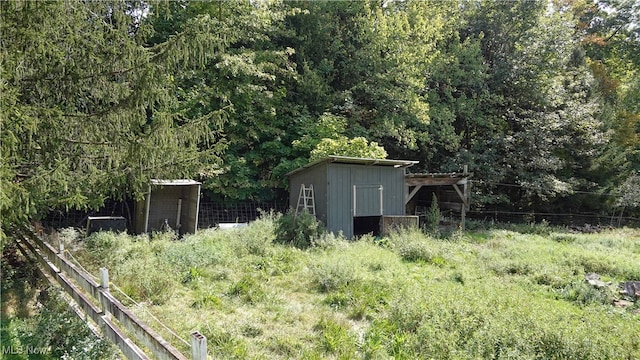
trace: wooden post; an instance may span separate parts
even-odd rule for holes
[[[191,332],[191,336],[192,360],[207,360],[207,342],[206,337],[201,334],[197,331]]]
[[[465,205],[463,204],[462,203],[461,218],[461,231],[463,232],[465,231],[466,213]]]
[[[59,254],[61,258],[65,258],[64,251],[64,243],[62,238],[60,237],[58,237],[59,249]]]
[[[103,289],[108,292],[109,292],[109,276],[108,269],[104,268],[100,268],[100,284]]]
[[[108,304],[109,304],[108,297],[101,293],[100,292],[98,297],[102,307],[102,314],[108,322],[111,318],[110,308]],[[106,294],[109,294],[109,276],[107,268],[103,267],[99,269],[100,273],[100,286]]]
[[[468,181],[466,181],[466,177],[468,176],[468,165],[464,165],[463,168],[463,174],[465,177],[465,181],[463,185],[463,201],[461,213],[461,231],[463,232],[465,231],[467,206],[469,206],[469,200]]]
[[[178,206],[176,218],[176,232],[178,233],[180,232],[181,224],[181,220],[182,202],[182,198],[180,198],[179,197],[177,206]]]

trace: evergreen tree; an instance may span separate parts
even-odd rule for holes
[[[215,170],[222,148],[212,124],[221,124],[225,110],[204,111],[195,116],[189,113],[178,93],[176,78],[190,69],[201,68],[210,56],[210,49],[216,49],[224,41],[211,25],[211,19],[205,16],[191,17],[178,34],[152,45],[146,43],[151,30],[141,19],[148,10],[145,2],[38,2],[0,2],[1,26],[1,78],[0,87],[2,162],[0,166],[2,230],[45,215],[50,208],[82,209],[100,207],[106,198],[120,199],[145,192],[149,178],[171,178],[190,177]]]

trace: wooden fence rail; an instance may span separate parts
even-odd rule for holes
[[[27,229],[18,230],[20,237],[16,240],[19,249],[25,257],[35,258],[39,265],[39,269],[47,279],[60,285],[82,310],[86,316],[99,326],[104,336],[112,341],[128,359],[142,360],[149,358],[141,348],[125,335],[121,328],[125,329],[134,334],[138,340],[153,354],[154,358],[165,360],[189,360],[156,332],[130,312],[121,302],[109,293],[108,278],[102,286],[88,276],[76,266],[65,259],[63,251],[58,251],[52,246]],[[192,360],[207,360],[206,343],[206,338],[196,331],[191,334],[192,342]],[[112,319],[118,320],[116,324]]]

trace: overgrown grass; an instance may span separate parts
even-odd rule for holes
[[[414,229],[404,230],[382,239],[365,236],[355,241],[348,241],[339,236],[324,234],[303,250],[275,240],[275,230],[279,215],[266,215],[243,230],[209,230],[175,241],[158,236],[151,238],[99,233],[81,241],[75,252],[87,268],[97,272],[98,267],[107,265],[115,283],[184,338],[195,328],[207,336],[210,354],[217,358],[336,359],[368,358],[429,359],[509,358],[526,359],[617,359],[640,358],[640,304],[617,309],[611,303],[620,296],[615,285],[622,281],[640,280],[640,231],[630,229],[612,230],[597,234],[572,234],[549,226],[500,229],[478,228],[467,233],[435,238]],[[592,272],[613,285],[599,289],[585,283],[585,275]],[[171,340],[140,307],[133,307],[134,311]],[[179,341],[172,341],[183,350],[188,351]]]

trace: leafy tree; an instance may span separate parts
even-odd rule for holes
[[[596,2],[578,1],[567,4],[567,9],[573,12],[576,18],[576,28],[582,38],[585,58],[592,70],[598,84],[598,89],[604,99],[602,119],[607,127],[613,134],[611,142],[606,145],[604,154],[598,159],[597,167],[601,175],[599,180],[605,191],[611,192],[633,182],[634,176],[640,169],[640,56],[637,50],[640,45],[640,27],[639,22],[640,4],[636,1],[606,0]]]
[[[178,97],[184,100],[184,109],[191,117],[198,117],[202,113],[222,111],[227,115],[221,138],[228,144],[221,168],[216,172],[204,177],[205,187],[217,195],[236,200],[253,199],[263,200],[273,196],[270,191],[263,190],[279,186],[281,181],[274,181],[270,175],[273,165],[289,155],[291,150],[286,144],[287,117],[283,117],[282,110],[288,108],[283,103],[287,90],[287,85],[293,77],[294,69],[289,59],[295,52],[289,48],[274,48],[271,43],[271,38],[279,33],[284,11],[278,3],[256,3],[245,1],[195,2],[183,1],[153,6],[149,21],[155,30],[153,39],[163,40],[177,34],[193,17],[206,16],[211,19],[212,26],[222,40],[203,68],[193,72],[181,72],[176,79],[179,87]],[[211,127],[216,128],[217,124],[212,122]]]
[[[336,139],[325,138],[320,141],[314,150],[311,150],[310,161],[314,161],[325,157],[334,155],[377,159],[385,159],[387,154],[383,147],[379,146],[376,142],[368,142],[364,137],[358,137],[351,139],[343,136]]]
[[[636,208],[640,207],[640,175],[635,174],[627,178],[627,180],[620,187],[618,191],[619,195],[616,205],[622,207]]]
[[[168,178],[189,177],[216,169],[222,148],[217,132],[225,116],[225,109],[210,109],[194,114],[184,105],[188,100],[175,95],[180,92],[176,78],[182,73],[203,67],[211,56],[209,49],[216,49],[224,42],[211,25],[211,18],[204,16],[189,18],[180,32],[162,42],[145,45],[151,29],[140,19],[145,10],[144,2],[1,2],[2,18],[0,104],[2,111],[2,163],[0,167],[2,194],[0,201],[4,231],[10,226],[45,215],[49,208],[97,208],[108,198],[119,199],[144,192],[151,177]]]
[[[522,207],[548,206],[553,200],[572,194],[576,190],[593,188],[594,174],[590,172],[594,159],[608,140],[600,117],[601,103],[597,93],[597,84],[581,54],[579,38],[576,34],[572,16],[565,12],[548,8],[537,2],[495,2],[473,1],[465,4],[469,25],[466,35],[480,38],[483,56],[488,65],[487,84],[493,111],[485,119],[491,120],[498,132],[487,132],[493,139],[479,134],[478,143],[493,152],[491,165],[503,170],[488,179],[497,182],[506,182],[519,186],[499,190],[508,195],[513,204]],[[490,185],[484,192],[492,191]]]

